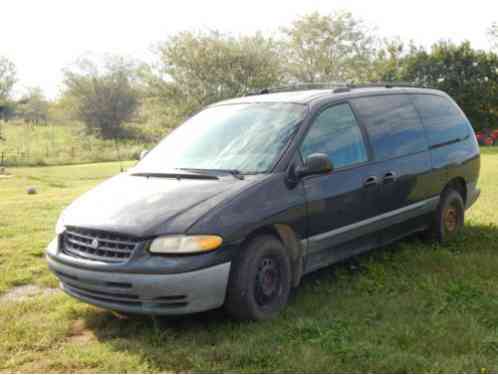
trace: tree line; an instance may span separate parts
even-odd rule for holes
[[[488,32],[492,48],[487,51],[474,49],[468,41],[457,44],[450,41],[440,41],[428,48],[417,46],[413,41],[407,44],[398,39],[383,39],[377,36],[375,30],[348,12],[339,12],[328,15],[313,13],[300,17],[273,36],[257,33],[253,35],[234,36],[215,31],[184,31],[171,36],[155,47],[155,62],[150,64],[122,57],[107,57],[103,63],[87,58],[80,59],[64,70],[64,90],[55,102],[49,103],[38,88],[32,89],[18,101],[13,100],[11,95],[16,79],[15,66],[5,58],[0,58],[0,118],[6,120],[16,115],[31,123],[45,122],[50,107],[61,108],[86,125],[86,130],[104,138],[131,137],[141,134],[159,137],[187,117],[210,103],[263,89],[300,83],[340,82],[357,83],[388,81],[403,81],[422,86],[441,89],[452,95],[468,115],[476,129],[498,127],[498,24],[491,25]]]

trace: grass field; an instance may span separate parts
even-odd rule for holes
[[[482,196],[467,215],[465,231],[459,240],[446,246],[424,243],[412,238],[306,277],[279,320],[261,323],[237,323],[227,318],[221,310],[188,317],[163,319],[139,318],[121,321],[108,312],[83,304],[50,289],[36,297],[20,299],[6,298],[13,289],[22,285],[36,285],[42,288],[56,286],[56,281],[48,272],[43,257],[44,247],[53,236],[55,221],[62,207],[104,178],[119,172],[117,163],[75,166],[10,169],[13,177],[0,180],[0,371],[21,372],[173,372],[177,371],[304,372],[498,372],[498,152],[490,149],[483,152],[481,181]],[[38,188],[38,195],[26,195],[25,189],[32,185]]]
[[[126,140],[119,140],[117,149],[114,140],[103,140],[91,135],[84,134],[84,127],[78,123],[73,123],[66,125],[53,125],[53,124],[30,126],[21,122],[15,123],[0,123],[0,134],[3,138],[0,142],[0,165],[15,166],[32,166],[86,163],[132,159],[148,146],[138,141]]]

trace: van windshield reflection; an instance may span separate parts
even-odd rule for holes
[[[220,105],[208,108],[192,117],[170,134],[140,161],[134,169],[135,173],[152,172],[175,169],[205,171],[228,171],[232,174],[249,173],[262,173],[270,170],[296,132],[306,110],[305,105],[286,103],[251,103],[243,104]]]

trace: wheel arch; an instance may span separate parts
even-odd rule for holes
[[[457,191],[461,196],[464,203],[464,206],[467,202],[467,186],[464,178],[462,177],[454,177],[446,184],[444,190],[443,188],[443,193],[449,189],[453,189]]]
[[[284,246],[287,250],[289,254],[291,265],[292,278],[291,279],[293,288],[299,285],[303,273],[304,265],[304,252],[300,241],[294,230],[288,224],[268,224],[257,228],[250,232],[245,238],[244,242],[247,242],[261,235],[271,235],[277,238]]]

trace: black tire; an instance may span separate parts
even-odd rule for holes
[[[435,240],[441,243],[446,243],[454,239],[459,233],[464,225],[465,211],[464,201],[460,193],[453,189],[449,188],[443,192],[432,222],[431,228],[427,232],[429,239]]]
[[[225,304],[226,311],[233,317],[239,320],[265,320],[273,318],[280,312],[287,303],[291,288],[291,269],[289,257],[283,244],[273,236],[263,235],[252,239],[241,251],[237,258],[233,261],[230,275]]]

